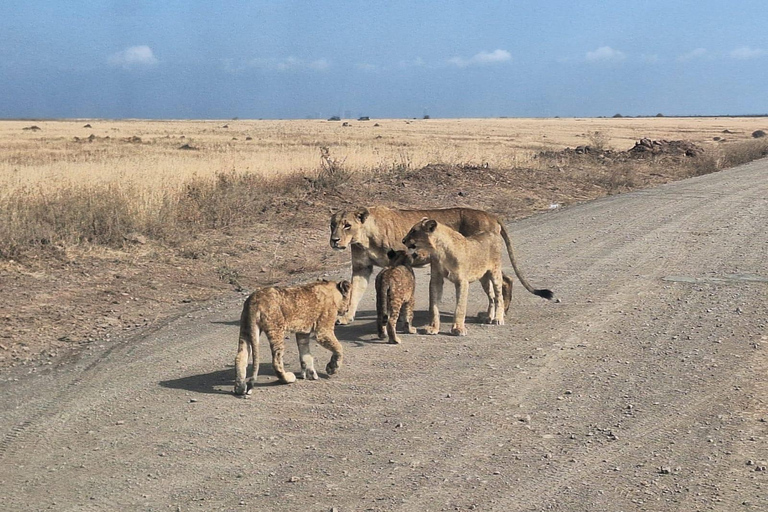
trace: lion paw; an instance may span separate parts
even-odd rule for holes
[[[462,326],[458,326],[454,325],[451,330],[451,334],[458,336],[465,336],[467,335],[467,331],[466,327]]]
[[[286,372],[281,376],[279,377],[281,382],[285,383],[286,384],[294,383],[296,380],[296,376],[294,373],[290,372]]]
[[[245,395],[250,391],[250,387],[245,383],[247,382],[237,382],[234,387],[234,394],[237,395]]]
[[[439,329],[437,327],[433,326],[430,325],[423,328],[422,333],[423,331],[423,334],[431,335],[435,335],[439,333]]]
[[[505,323],[503,319],[495,319],[490,323],[493,325],[505,325]]]
[[[349,315],[343,315],[345,316],[338,317],[336,321],[337,326],[338,325],[347,325],[351,323],[354,319],[354,317],[350,317]]]

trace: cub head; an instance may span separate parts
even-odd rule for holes
[[[336,250],[345,250],[350,244],[361,243],[364,233],[364,225],[369,216],[369,211],[365,208],[361,208],[356,210],[345,210],[339,211],[333,214],[330,221],[330,238],[329,242],[331,247]]]
[[[351,290],[351,283],[346,280],[342,280],[336,284],[336,289],[340,295],[336,298],[337,312],[340,317],[347,313],[350,306]]]
[[[421,221],[417,222],[409,231],[402,241],[412,255],[416,256],[424,251],[428,251],[434,247],[430,238],[437,228],[437,221],[424,217]]]
[[[413,256],[406,251],[402,250],[397,251],[390,249],[387,254],[389,267],[404,266],[411,267],[414,262]]]

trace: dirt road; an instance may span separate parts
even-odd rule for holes
[[[345,349],[345,368],[331,379],[277,386],[264,349],[259,384],[248,401],[231,396],[241,297],[228,297],[170,322],[147,337],[94,348],[76,360],[37,369],[15,368],[3,373],[0,385],[0,494],[3,510],[170,510],[439,511],[443,510],[564,511],[768,510],[768,355],[768,198],[768,161],[764,160],[732,170],[539,215],[509,226],[522,266],[533,285],[552,288],[562,302],[545,302],[516,286],[506,327],[469,324],[469,337],[405,335],[401,346],[388,346],[375,338],[373,294],[368,292],[355,324],[336,329]],[[418,272],[417,326],[425,323],[427,271]],[[480,285],[473,285],[470,312],[483,309]],[[292,341],[287,356],[291,370],[298,370],[298,353]],[[443,310],[452,311],[453,295],[447,286]],[[322,369],[330,354],[314,346]]]

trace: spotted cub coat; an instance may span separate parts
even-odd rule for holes
[[[284,370],[283,357],[285,346],[284,340],[287,332],[296,333],[301,365],[301,378],[318,379],[309,345],[313,333],[319,344],[334,353],[325,370],[330,375],[336,373],[340,367],[343,359],[342,348],[334,333],[336,316],[345,314],[349,308],[350,285],[348,281],[335,282],[323,280],[298,286],[261,288],[249,296],[245,302],[241,316],[238,349],[235,361],[236,375],[234,393],[238,395],[249,394],[257,378],[259,362],[259,340],[261,331],[265,332],[270,344],[274,371],[282,383],[293,383],[297,376]],[[246,381],[247,367],[250,358],[253,362],[252,377]]]
[[[415,276],[412,268],[413,258],[405,251],[395,251],[390,249],[388,252],[389,266],[378,274],[375,280],[378,335],[380,339],[388,338],[390,344],[398,344],[402,342],[396,331],[396,325],[402,309],[404,312],[404,331],[413,334],[417,331],[412,325],[415,296]]]

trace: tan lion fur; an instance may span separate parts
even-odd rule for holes
[[[504,302],[502,292],[502,274],[501,270],[502,238],[499,229],[489,232],[483,232],[467,237],[455,230],[432,219],[424,218],[413,226],[403,240],[403,244],[411,250],[423,250],[429,252],[431,265],[430,290],[430,304],[431,324],[424,329],[427,334],[438,334],[440,326],[440,318],[438,305],[442,297],[444,278],[454,283],[456,288],[456,306],[451,334],[466,336],[465,322],[469,283],[479,280],[488,297],[489,303],[487,314],[488,323],[504,325]]]
[[[412,257],[405,251],[398,251],[390,250],[388,254],[390,265],[377,275],[375,283],[376,291],[377,327],[379,339],[384,339],[388,337],[389,344],[398,344],[402,342],[396,331],[396,325],[402,308],[404,312],[404,331],[413,334],[417,332],[412,324],[415,299],[415,278],[412,266]]]
[[[368,285],[374,266],[386,267],[388,263],[387,254],[389,250],[404,250],[402,240],[412,226],[426,216],[454,229],[464,236],[471,236],[480,232],[500,232],[506,244],[509,257],[516,274],[525,288],[531,292],[546,298],[552,298],[552,292],[548,290],[535,290],[526,280],[518,268],[511,242],[503,225],[497,216],[481,210],[466,208],[422,209],[393,209],[381,206],[338,211],[332,215],[330,222],[330,246],[337,251],[351,247],[352,271],[352,286],[350,307],[347,313],[339,318],[339,323],[346,324],[353,320],[359,303]],[[423,266],[429,262],[429,254],[419,253],[412,266]]]
[[[241,316],[238,349],[235,361],[236,373],[235,394],[241,395],[249,393],[257,378],[259,363],[259,344],[260,332],[264,331],[269,341],[272,353],[272,363],[276,376],[284,383],[293,383],[297,376],[284,370],[283,357],[285,346],[284,340],[287,332],[296,333],[301,365],[301,378],[318,379],[309,345],[313,333],[319,344],[334,353],[325,370],[330,375],[336,373],[340,367],[343,359],[342,348],[334,333],[336,317],[345,314],[349,306],[350,285],[348,281],[335,282],[323,280],[298,286],[284,287],[268,287],[257,290],[246,299]],[[252,377],[246,382],[249,355],[253,363]]]

